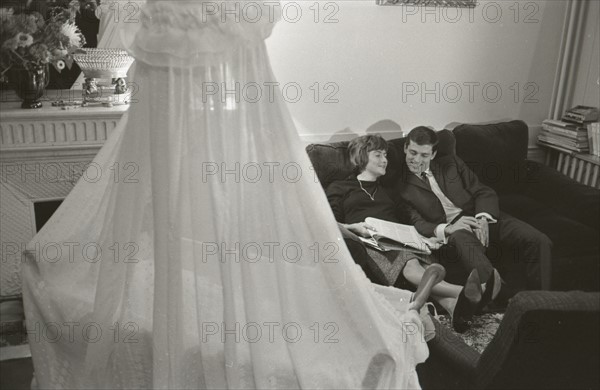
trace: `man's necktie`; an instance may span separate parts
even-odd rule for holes
[[[439,185],[433,176],[432,172],[423,172],[421,176],[431,190],[436,196],[440,201],[446,215],[447,222],[451,221],[458,215],[462,213],[462,209],[458,207],[444,194]]]
[[[421,178],[429,189],[431,189],[430,181],[429,181],[427,173],[425,171],[420,174]]]

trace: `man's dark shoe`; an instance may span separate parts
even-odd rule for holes
[[[482,298],[482,290],[479,275],[476,269],[473,269],[470,274],[465,284],[458,297],[452,316],[452,325],[455,331],[459,333],[463,333],[472,325],[472,318],[477,309]]]
[[[478,306],[477,312],[479,313],[483,312],[483,309],[491,303],[497,297],[501,290],[502,280],[498,271],[495,268],[486,282],[486,288],[482,295],[481,300]]]

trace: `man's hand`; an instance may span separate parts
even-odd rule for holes
[[[358,235],[358,236],[367,237],[371,237],[369,230],[371,231],[375,231],[375,229],[370,225],[364,222],[360,222],[362,223],[349,224],[344,226],[348,229],[348,230]]]
[[[466,230],[472,232],[480,226],[476,218],[467,216],[461,216],[460,219],[453,223],[446,226],[444,232],[447,236],[459,230]]]
[[[484,247],[487,247],[489,244],[489,227],[487,218],[483,217],[477,219],[477,220],[479,227],[473,230],[474,233],[481,242]]]

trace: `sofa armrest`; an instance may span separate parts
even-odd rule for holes
[[[556,312],[571,313],[580,312],[597,313],[600,309],[600,293],[587,293],[580,291],[561,292],[553,291],[523,291],[514,296],[510,301],[501,324],[495,336],[481,356],[477,365],[477,376],[475,382],[475,388],[485,388],[494,380],[496,376],[509,361],[511,349],[520,343],[526,345],[538,344],[544,341],[538,339],[544,334],[542,328],[551,325],[547,323],[533,323],[529,320],[523,320],[527,314],[534,312]],[[578,324],[578,329],[590,328],[596,325],[591,324]],[[564,335],[550,334],[550,339],[566,336]],[[591,332],[596,332],[596,329],[590,329]],[[563,342],[559,339],[553,341]]]
[[[430,351],[431,357],[438,361],[442,361],[446,368],[454,372],[458,378],[471,378],[477,365],[480,355],[476,350],[466,344],[462,339],[441,323],[434,319],[433,322],[435,327],[436,337],[428,343]]]
[[[553,208],[562,214],[581,223],[591,227],[596,230],[600,230],[600,190],[581,184],[550,167],[532,161],[526,160],[526,174],[524,191],[526,195]]]

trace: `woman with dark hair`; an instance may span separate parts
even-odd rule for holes
[[[326,190],[330,205],[345,237],[359,236],[368,237],[373,228],[364,222],[367,216],[397,223],[406,223],[409,206],[380,184],[378,179],[385,174],[387,166],[387,143],[380,135],[367,135],[353,139],[348,146],[350,160],[355,168],[354,173],[344,180],[333,182]],[[431,295],[452,317],[453,326],[459,333],[466,330],[473,314],[484,306],[499,293],[500,285],[500,276],[496,270],[483,287],[487,286],[483,292],[477,271],[473,269],[463,287],[442,281],[433,287]],[[432,263],[430,256],[418,255],[408,250],[399,250],[382,252],[366,247],[367,257],[361,256],[355,246],[350,248],[355,255],[357,263],[369,274],[381,274],[372,270],[374,261],[388,278],[395,281],[393,286],[405,289],[412,289],[419,284],[426,270]],[[382,283],[381,278],[375,278],[374,283]]]

